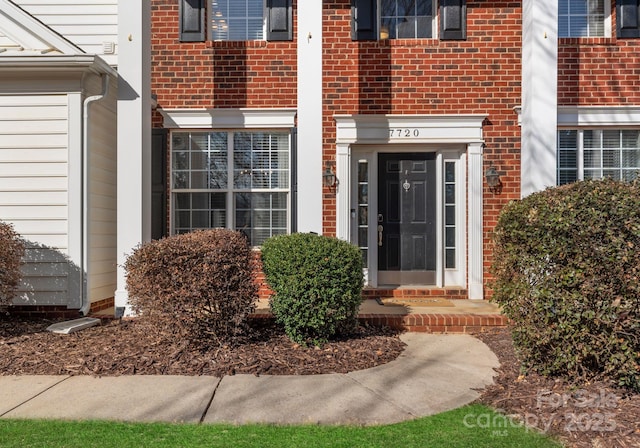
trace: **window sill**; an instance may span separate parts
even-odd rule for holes
[[[354,41],[361,44],[369,42],[374,45],[384,48],[385,47],[436,47],[451,44],[455,44],[455,46],[459,46],[461,42],[465,42],[466,41],[443,40],[436,38],[426,38],[412,39],[406,38],[408,39],[380,39],[376,41]]]
[[[207,40],[206,43],[206,47],[209,48],[233,49],[240,48],[265,48],[269,43],[268,41],[264,40],[235,41],[215,41]]]
[[[614,45],[617,43],[617,39],[614,37],[562,37],[558,39],[558,47],[589,46],[605,46]]]

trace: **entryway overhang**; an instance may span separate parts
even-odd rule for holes
[[[465,147],[466,153],[467,218],[466,227],[467,259],[467,291],[470,299],[483,299],[483,210],[482,206],[483,184],[483,137],[482,126],[487,114],[477,114],[445,115],[441,114],[407,115],[334,115],[336,126],[336,170],[341,185],[349,186],[352,182],[352,149],[354,145],[389,145],[387,147],[413,145],[439,145]],[[336,193],[337,221],[337,237],[348,241],[351,239],[351,219],[352,197],[351,188],[339,188]]]

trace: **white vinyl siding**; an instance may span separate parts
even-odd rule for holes
[[[117,44],[118,40],[118,15],[117,0],[88,0],[84,1],[72,0],[17,0],[16,3],[26,11],[79,47],[88,54],[94,54],[103,55],[103,43],[110,42]],[[117,65],[116,56],[107,54],[102,57],[112,65]]]
[[[68,221],[68,104],[66,95],[0,95],[0,219],[13,224],[16,231],[24,237],[28,246],[23,283],[16,303],[35,303],[46,305],[66,305],[68,296],[68,264],[66,258],[69,246]]]
[[[92,302],[112,297],[116,287],[116,230],[117,226],[116,217],[117,213],[116,200],[117,189],[116,180],[117,125],[115,105],[116,101],[116,81],[113,79],[108,98],[91,103],[89,111],[89,169],[88,178],[89,184],[88,249],[87,283],[89,300]],[[100,92],[101,86],[97,76],[91,86],[91,92]]]

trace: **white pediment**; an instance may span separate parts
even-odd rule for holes
[[[27,55],[31,56],[39,54],[54,54],[75,55],[84,53],[81,49],[29,14],[10,0],[0,0],[0,57],[5,56]]]

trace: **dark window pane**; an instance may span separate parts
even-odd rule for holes
[[[456,267],[456,254],[455,249],[446,249],[445,254],[446,261],[445,262],[445,267],[449,269],[457,268]]]

